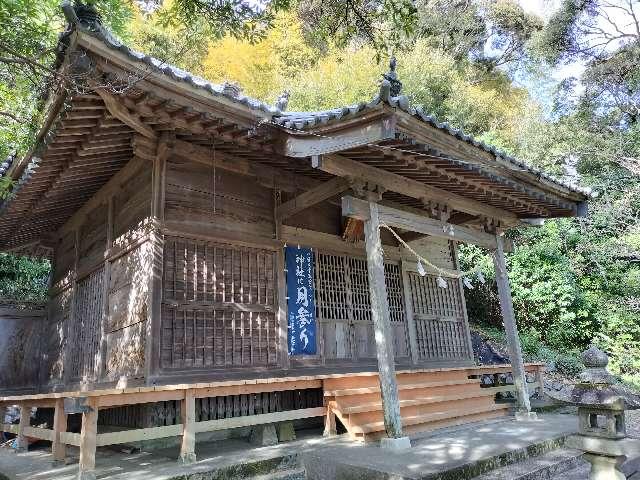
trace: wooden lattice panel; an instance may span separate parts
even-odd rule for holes
[[[162,348],[161,363],[163,368],[246,366],[267,366],[276,364],[278,342],[275,309],[276,302],[275,251],[195,241],[170,237],[165,240],[164,261],[164,282],[162,318]]]
[[[324,355],[327,359],[344,358],[363,359],[374,358],[376,353],[371,314],[371,308],[366,260],[362,258],[321,252],[316,252],[315,257],[317,318],[320,324],[323,337]],[[385,263],[385,275],[393,332],[396,357],[408,356],[406,333],[406,326],[400,268],[396,263]]]
[[[408,272],[408,276],[415,322],[418,351],[419,357],[426,360],[453,359],[469,359],[471,355],[468,339],[469,334],[460,285],[457,279],[445,278],[448,288],[440,288],[437,283],[435,274],[422,276],[414,272]]]
[[[77,283],[75,295],[75,306],[72,320],[68,326],[68,343],[69,357],[66,364],[70,370],[70,379],[85,379],[90,380],[95,378],[97,360],[101,330],[100,326],[103,310],[103,297],[104,279],[103,268],[100,268]]]

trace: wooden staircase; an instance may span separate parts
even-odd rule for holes
[[[509,404],[496,404],[494,399],[495,393],[492,389],[481,389],[479,379],[469,379],[467,369],[447,369],[443,370],[408,372],[398,372],[397,378],[403,429],[405,433],[412,434],[439,428],[508,415]],[[378,376],[370,374],[324,379],[324,393],[327,410],[328,431],[334,430],[335,418],[339,419],[353,439],[366,442],[376,440],[385,435],[381,399]]]

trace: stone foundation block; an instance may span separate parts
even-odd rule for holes
[[[249,437],[250,443],[257,446],[265,446],[276,445],[278,442],[278,438],[275,426],[272,424],[268,424],[266,425],[259,425],[252,427],[251,433]]]
[[[292,441],[296,439],[296,435],[293,424],[292,422],[282,422],[277,425],[277,435],[279,442],[285,442]]]

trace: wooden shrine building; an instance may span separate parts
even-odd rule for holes
[[[51,429],[29,426],[29,415],[4,430],[53,441],[54,455],[60,460],[66,444],[81,446],[80,470],[90,476],[97,446],[145,438],[182,436],[182,459],[193,460],[195,433],[326,415],[326,431],[335,431],[336,416],[353,438],[372,439],[507,414],[479,382],[471,346],[462,279],[446,272],[458,272],[457,243],[472,243],[495,251],[501,304],[512,348],[513,366],[491,367],[490,371],[513,371],[521,410],[527,411],[528,399],[504,263],[502,231],[533,219],[585,215],[588,192],[554,179],[446,125],[407,103],[393,65],[372,101],[326,111],[288,113],[284,96],[276,108],[245,96],[235,84],[216,85],[120,44],[88,7],[64,7],[70,25],[59,42],[58,70],[65,85],[50,92],[45,118],[32,150],[3,173],[15,182],[10,196],[0,205],[0,250],[50,258],[52,263],[47,314],[13,326],[15,343],[2,352],[1,404],[56,409]],[[67,431],[67,414],[82,412],[82,431]],[[118,426],[127,430],[102,434],[98,425]],[[430,262],[418,265],[416,254]]]

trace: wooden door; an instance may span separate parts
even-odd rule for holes
[[[372,321],[366,260],[363,258],[315,251],[316,301],[317,317],[322,339],[322,355],[326,360],[375,361],[376,351]],[[407,333],[400,268],[397,263],[385,263],[385,276],[390,308],[396,358],[408,357]]]
[[[406,271],[405,276],[408,286],[416,333],[418,359],[424,361],[467,361],[473,358],[470,345],[469,330],[461,284],[458,279],[446,278],[447,288],[442,288],[437,285],[437,276],[430,274],[423,276],[414,271]]]

